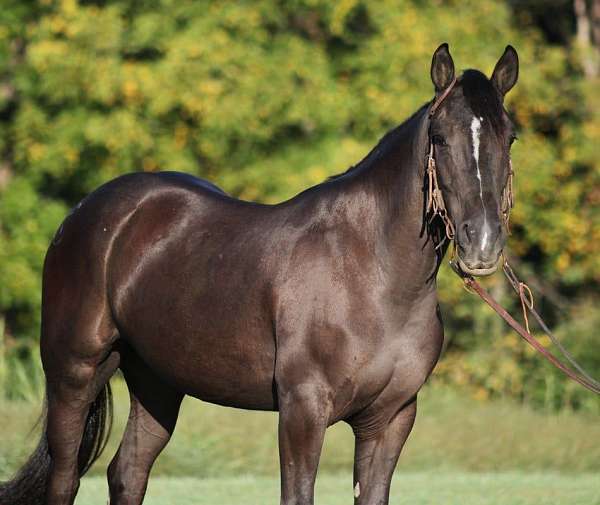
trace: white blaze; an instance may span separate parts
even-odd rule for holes
[[[484,235],[482,240],[481,249],[485,249],[488,239],[488,232],[486,224],[487,224],[487,214],[483,198],[482,179],[479,164],[480,136],[482,117],[476,117],[474,116],[471,123],[471,127],[473,150],[473,154],[476,164],[476,173],[479,184],[479,192],[484,214]]]

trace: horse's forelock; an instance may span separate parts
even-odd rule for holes
[[[493,127],[496,132],[501,132],[503,124],[502,120],[503,114],[503,107],[501,97],[489,79],[484,74],[477,70],[468,69],[464,72],[459,80],[458,84],[462,88],[463,94],[468,106],[476,117],[487,119]]]

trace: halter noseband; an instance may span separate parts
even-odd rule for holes
[[[455,237],[455,228],[453,223],[449,216],[438,181],[436,165],[434,154],[434,146],[430,131],[429,134],[429,150],[427,156],[427,200],[426,215],[430,216],[429,223],[438,215],[445,225],[445,238],[438,244],[436,248],[442,247],[446,239],[452,241]],[[514,173],[512,167],[512,163],[509,156],[509,173],[507,181],[502,193],[502,207],[501,211],[503,220],[507,231],[510,232],[509,223],[510,212],[514,205],[513,180]],[[440,95],[434,101],[429,111],[428,116],[430,122],[437,110],[453,89],[457,81],[456,77],[453,77],[452,81]]]

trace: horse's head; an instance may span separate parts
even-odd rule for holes
[[[510,166],[510,147],[515,138],[514,128],[503,105],[504,95],[515,85],[518,75],[518,57],[514,48],[508,46],[496,66],[490,79],[477,70],[467,70],[455,81],[455,68],[446,43],[434,52],[431,69],[431,76],[438,98],[451,88],[430,118],[429,134],[433,149],[438,181],[449,217],[455,228],[456,251],[461,270],[473,275],[488,275],[496,270],[506,239],[506,231],[503,218],[503,192],[509,178]]]

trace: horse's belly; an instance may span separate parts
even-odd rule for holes
[[[220,336],[215,338],[203,334],[191,335],[173,334],[165,338],[146,335],[138,337],[126,337],[129,343],[140,358],[160,377],[173,387],[186,394],[205,401],[233,407],[258,410],[275,410],[277,404],[273,386],[275,355],[275,346],[268,343],[268,338],[262,339],[249,337],[241,339]]]

